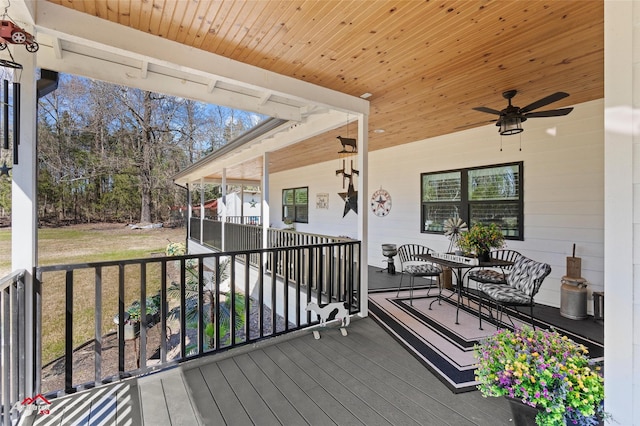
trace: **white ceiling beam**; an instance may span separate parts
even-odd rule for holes
[[[38,66],[60,72],[93,78],[116,84],[135,87],[145,90],[198,100],[210,104],[227,106],[248,111],[253,111],[273,117],[289,120],[300,121],[302,118],[299,107],[292,106],[270,101],[262,106],[261,98],[220,88],[216,88],[210,93],[206,84],[173,77],[153,71],[151,67],[130,66],[104,59],[80,54],[65,50],[63,54],[64,58],[58,56],[50,42],[46,44],[42,42],[38,54]]]
[[[46,1],[38,1],[37,6],[35,24],[39,33],[45,33],[88,46],[100,51],[107,51],[181,70],[257,90],[269,90],[274,94],[306,103],[311,102],[343,111],[368,113],[370,103],[362,99],[279,74],[190,47],[98,18]]]
[[[148,74],[148,70],[149,62],[147,61],[142,61],[141,66],[141,72],[140,74],[142,79],[146,79]]]
[[[261,106],[262,105],[266,104],[268,100],[269,100],[272,95],[271,93],[264,93],[261,97],[259,102]]]
[[[52,50],[53,48],[55,58],[59,60],[63,58],[63,54],[62,43],[60,39],[56,37],[54,37],[52,41]]]

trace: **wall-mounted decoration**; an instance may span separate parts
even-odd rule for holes
[[[328,204],[329,200],[329,194],[327,193],[317,193],[316,196],[316,209],[327,209],[329,208]]]
[[[376,216],[383,217],[389,214],[392,204],[391,197],[388,191],[381,188],[374,192],[371,198],[370,203],[372,211]]]

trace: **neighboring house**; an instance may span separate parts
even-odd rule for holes
[[[192,210],[195,216],[209,218],[217,218],[223,215],[237,219],[239,223],[258,225],[261,213],[261,203],[260,198],[261,196],[259,192],[251,192],[245,193],[242,191],[236,191],[221,197],[221,199],[206,200],[203,204],[197,203],[192,206]],[[204,215],[200,214],[200,210],[204,204]]]

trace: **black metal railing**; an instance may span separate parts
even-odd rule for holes
[[[15,420],[17,414],[13,407],[27,397],[26,393],[31,387],[28,381],[30,377],[34,378],[33,365],[28,365],[27,356],[27,340],[33,331],[27,329],[25,280],[26,270],[18,270],[0,280],[0,314],[1,322],[0,327],[1,345],[0,400],[2,404],[2,425],[12,425],[12,415]],[[39,304],[39,298],[35,297],[35,302]]]
[[[199,218],[191,218],[190,238],[195,241],[200,242],[201,238],[203,244],[215,250],[222,251],[250,250],[263,248],[263,228],[258,226],[224,222],[224,238],[222,232],[222,222],[205,218],[202,222],[202,226]],[[351,240],[347,238],[299,232],[295,230],[268,228],[267,235],[266,248],[272,248],[324,244]]]
[[[64,346],[61,354],[47,364],[63,364],[64,377],[59,387],[43,387],[44,395],[53,396],[166,367],[173,364],[303,328],[315,324],[318,319],[305,309],[308,302],[346,302],[351,314],[359,312],[361,296],[360,273],[360,242],[351,240],[331,243],[205,254],[68,265],[36,267],[36,280],[42,288],[44,304],[52,297],[48,292],[64,291]],[[88,381],[82,381],[73,359],[80,356],[79,346],[93,354],[93,370]],[[108,369],[103,360],[110,344],[106,339],[112,339],[117,355],[117,366]],[[107,318],[117,322],[117,332],[109,332]],[[130,334],[124,328],[137,324],[139,329]],[[132,319],[132,306],[144,314]],[[86,310],[92,311],[90,317],[82,317]],[[82,326],[86,333],[80,336]]]
[[[226,217],[220,215],[209,218],[216,221],[223,221],[223,217],[227,223],[231,223],[243,225],[247,225],[260,226],[261,224],[261,216],[224,216]]]

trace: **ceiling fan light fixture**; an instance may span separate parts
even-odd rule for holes
[[[523,132],[521,117],[516,116],[514,117],[504,117],[500,122],[500,128],[499,133],[504,136],[517,134]]]

